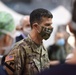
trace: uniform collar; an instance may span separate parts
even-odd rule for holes
[[[33,41],[29,35],[28,36],[27,40],[25,40],[28,44],[29,45],[30,45],[33,52],[40,54],[42,50],[43,54],[45,50],[46,51],[43,45],[43,41],[40,45],[38,44],[37,44]]]

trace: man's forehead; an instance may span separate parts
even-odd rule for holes
[[[30,17],[29,16],[25,16],[24,15],[23,20],[29,20]]]
[[[51,16],[50,18],[46,17],[42,17],[42,21],[43,20],[49,19],[52,20]]]
[[[63,33],[57,33],[56,36],[57,37],[59,38],[64,37]]]
[[[30,20],[29,16],[25,16],[21,19],[20,23],[21,25],[25,25],[25,23],[28,23],[29,25],[29,18]]]
[[[52,23],[52,18],[43,17],[42,20],[43,22],[48,23]]]

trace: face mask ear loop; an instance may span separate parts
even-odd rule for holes
[[[36,31],[39,33],[40,33],[38,30]]]
[[[42,31],[42,26],[38,25],[36,26],[39,26]],[[42,32],[38,30],[37,30],[38,33]]]

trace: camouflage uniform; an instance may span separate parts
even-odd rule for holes
[[[9,65],[14,69],[14,71],[13,75],[22,75],[23,72],[24,74],[25,75],[33,75],[38,72],[42,70],[43,70],[43,69],[48,67],[48,60],[49,62],[47,55],[46,49],[44,48],[43,44],[39,45],[38,45],[32,41],[30,37],[28,37],[28,38],[21,41],[16,44],[12,50],[13,51],[10,51],[8,55],[6,57],[5,62]]]

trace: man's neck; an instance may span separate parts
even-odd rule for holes
[[[30,35],[31,39],[37,44],[42,44],[42,39],[38,37],[38,35],[36,33],[32,31],[29,35]]]

